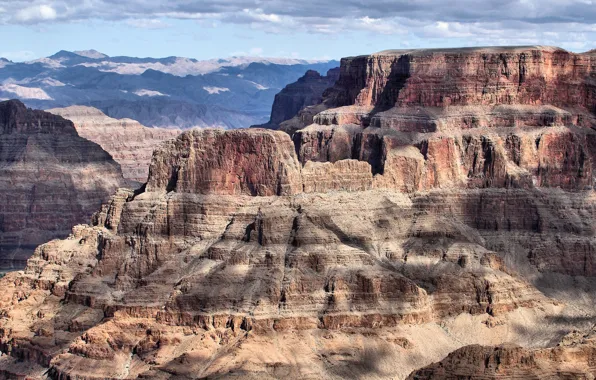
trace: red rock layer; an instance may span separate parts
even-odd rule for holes
[[[596,56],[588,54],[574,54],[558,48],[535,46],[536,47],[498,48],[429,49],[417,50],[389,50],[368,56],[342,59],[340,76],[336,88],[336,105],[385,106],[411,106],[440,107],[458,105],[526,104],[532,105],[549,104],[559,106],[581,105],[589,109],[594,109],[594,82],[585,80],[596,71]]]
[[[147,191],[157,191],[161,190],[192,193],[239,195],[290,195],[301,191],[299,168],[292,142],[287,135],[258,129],[253,133],[247,133],[243,130],[232,131],[214,130],[201,131],[197,130],[184,134],[178,139],[164,144],[156,151],[150,169]]]

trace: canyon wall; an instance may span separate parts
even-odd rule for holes
[[[339,82],[323,95],[322,103],[304,109],[299,117],[317,108],[310,124],[292,134],[262,129],[189,131],[161,145],[153,155],[146,186],[136,191],[121,189],[94,215],[91,225],[77,225],[69,237],[39,246],[24,271],[0,279],[0,351],[0,368],[7,373],[83,379],[106,378],[244,377],[249,378],[485,378],[595,376],[592,329],[596,318],[596,197],[594,191],[594,111],[590,86],[595,74],[593,55],[574,55],[555,48],[524,47],[386,52],[343,60]]]
[[[73,225],[89,221],[91,216],[103,202],[107,200],[117,188],[126,185],[119,165],[97,144],[80,137],[70,121],[46,112],[28,109],[18,101],[4,101],[0,105],[0,269],[22,268],[36,246],[52,239],[67,237]]]

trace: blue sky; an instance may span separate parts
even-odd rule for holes
[[[393,48],[440,47],[528,44],[556,45],[574,51],[584,51],[596,48],[596,0],[497,0],[477,1],[467,0],[450,2],[431,0],[410,1],[392,0],[338,0],[334,2],[273,0],[210,0],[204,1],[166,0],[0,0],[0,30],[5,37],[0,48],[0,55],[15,61],[29,60],[50,55],[60,50],[78,50],[95,49],[106,54],[144,57],[185,56],[199,59],[220,58],[236,55],[325,59],[368,53]]]

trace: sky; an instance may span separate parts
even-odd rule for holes
[[[69,51],[94,49],[111,56],[161,57],[178,56],[200,59],[222,58],[233,56],[290,57],[308,59],[336,59],[388,49],[504,45],[555,45],[571,51],[582,52],[596,48],[596,0],[463,0],[459,1],[437,0],[404,1],[400,0],[129,0],[0,0],[0,33],[4,37],[0,50],[0,56],[16,61],[25,61],[51,55],[61,50]]]

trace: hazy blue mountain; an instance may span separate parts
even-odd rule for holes
[[[89,105],[100,109],[109,116],[119,118],[126,117],[135,119],[148,126],[191,128],[195,126],[222,126],[228,128],[246,127],[267,121],[275,95],[289,83],[294,82],[310,69],[324,74],[328,70],[339,65],[338,61],[307,61],[303,60],[253,57],[235,57],[201,61],[194,59],[175,57],[158,58],[110,57],[94,50],[74,52],[61,51],[51,56],[33,61],[20,63],[0,59],[0,99],[20,99],[30,107],[45,109],[75,105]]]

